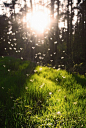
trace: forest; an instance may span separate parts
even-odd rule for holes
[[[73,3],[71,0],[66,2],[67,5],[62,5],[64,4],[59,1],[50,1],[51,3],[51,7],[49,2],[48,4],[47,2],[48,9],[49,7],[51,11],[50,13],[53,20],[48,28],[44,30],[44,33],[40,35],[40,34],[37,35],[34,31],[27,27],[27,23],[26,22],[22,22],[22,17],[27,16],[28,8],[30,12],[32,10],[27,7],[26,2],[23,8],[21,8],[19,13],[15,13],[16,8],[15,7],[16,1],[10,6],[10,4],[8,5],[10,9],[10,18],[5,15],[4,15],[0,17],[0,56],[14,56],[20,58],[29,59],[39,64],[44,65],[50,64],[51,66],[55,66],[56,68],[61,67],[59,68],[65,69],[72,72],[77,72],[77,71],[82,74],[85,74],[86,70],[85,64],[86,62],[86,42],[86,37],[85,39],[86,31],[86,1],[84,1],[80,4],[77,0],[76,8],[74,5],[73,7]],[[7,8],[6,2],[5,4],[5,8]],[[61,23],[65,23],[64,27]],[[54,15],[56,12],[56,18]],[[54,4],[58,5],[56,6],[56,8]]]
[[[86,0],[38,0],[9,0],[9,2],[2,0],[2,3],[0,3],[0,9],[1,7],[0,14],[0,114],[0,127],[3,128],[86,128],[86,65]]]

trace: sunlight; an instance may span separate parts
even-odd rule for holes
[[[43,33],[46,28],[47,27],[48,27],[50,23],[50,19],[48,14],[46,14],[48,13],[42,10],[37,10],[39,11],[34,12],[31,14],[32,13],[27,13],[26,18],[24,16],[23,21],[24,22],[28,23],[27,24],[27,27],[31,27],[32,29],[33,30],[37,32],[38,33]]]
[[[64,27],[64,22],[59,21],[61,22],[59,22],[59,27],[60,29]]]
[[[33,14],[31,18],[31,22],[30,23],[32,28],[38,32],[39,32],[43,33],[46,27],[48,26],[49,22],[49,17],[48,16],[45,12],[41,11],[38,11],[34,13]]]

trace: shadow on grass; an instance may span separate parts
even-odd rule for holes
[[[79,75],[73,74],[73,76],[77,82],[78,84],[82,85],[83,88],[86,88],[86,76],[82,75],[77,74]]]
[[[18,98],[22,96],[23,93],[24,95],[26,81],[28,76],[29,78],[33,73],[33,71],[36,65],[35,64],[28,61],[24,61],[19,59],[15,59],[10,57],[3,57],[5,58],[0,57],[0,127],[4,127],[3,128],[7,125],[6,124],[12,124],[12,122],[10,123],[10,120],[11,122],[13,117],[12,113],[13,111],[12,109],[14,105],[14,101]],[[14,126],[10,126],[11,128]],[[7,120],[8,122],[5,121]]]
[[[60,70],[56,70],[52,68],[48,67],[45,67],[37,66],[35,64],[28,61],[22,61],[22,60],[5,57],[6,58],[0,59],[0,111],[0,127],[3,128],[37,128],[43,124],[43,127],[54,127],[63,125],[63,127],[71,126],[77,127],[81,127],[82,123],[85,127],[85,120],[83,116],[84,115],[86,115],[85,112],[85,103],[86,96],[85,98],[86,90],[80,86],[85,86],[86,78],[83,76],[79,75],[69,74],[68,72]],[[81,124],[81,117],[83,121]],[[52,124],[48,123],[52,121]],[[46,119],[50,119],[48,120],[46,122]],[[77,116],[77,112],[78,110],[78,114]],[[57,122],[57,118],[59,119]],[[52,126],[47,126],[50,125]]]

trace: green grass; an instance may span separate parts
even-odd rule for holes
[[[71,74],[64,70],[59,70],[48,67],[44,67],[38,66],[36,68],[36,65],[28,61],[25,61],[17,59],[6,57],[2,58],[1,56],[0,58],[0,127],[3,128],[83,128],[81,127],[86,128],[86,77],[84,76],[79,75]]]

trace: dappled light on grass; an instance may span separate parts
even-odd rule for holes
[[[3,57],[5,58],[0,58],[0,80],[1,78],[0,85],[0,92],[1,96],[0,101],[0,108],[1,112],[0,119],[1,124],[0,125],[3,127],[8,127],[9,125],[15,127],[29,127],[33,128],[42,127],[53,127],[51,128],[60,127],[86,127],[86,122],[85,118],[86,112],[85,113],[86,105],[86,89],[84,85],[84,89],[82,83],[79,82],[77,77],[63,70],[54,69],[50,67],[46,67],[40,66],[35,67],[35,65],[29,61],[24,61],[19,59],[15,59],[7,57]],[[85,82],[86,79],[83,75],[83,81]],[[10,69],[10,72],[7,70]]]

